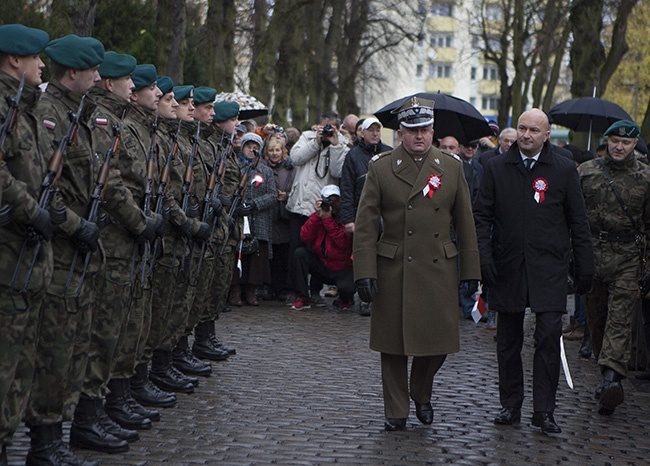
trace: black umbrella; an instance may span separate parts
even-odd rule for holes
[[[590,145],[591,132],[603,133],[615,122],[621,120],[632,120],[628,113],[615,103],[602,99],[594,97],[583,97],[569,100],[556,105],[547,113],[551,117],[553,123],[561,125],[579,132],[589,132],[588,145]]]
[[[399,108],[408,100],[415,97],[434,101],[434,126],[436,138],[442,138],[448,136],[454,136],[459,142],[464,143],[480,139],[481,137],[494,135],[483,115],[472,105],[468,102],[459,98],[447,94],[423,92],[401,98],[383,107],[374,114],[385,127],[393,129],[399,129],[397,114],[392,112]]]

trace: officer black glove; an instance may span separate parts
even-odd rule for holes
[[[498,276],[495,264],[488,264],[486,265],[481,265],[481,281],[489,287],[496,285]]]
[[[36,217],[31,222],[29,225],[33,228],[35,232],[41,236],[45,241],[50,241],[52,236],[52,225],[50,215],[48,211],[42,208],[39,208],[39,211]]]
[[[223,203],[216,194],[212,196],[211,202],[211,206],[215,217],[220,217],[223,209]]]
[[[194,236],[197,242],[201,244],[208,241],[210,238],[211,234],[210,227],[207,223],[203,222],[200,222],[200,226],[198,231]]]
[[[369,303],[373,301],[373,294],[379,293],[378,287],[378,283],[376,278],[363,278],[355,281],[356,288],[360,299],[364,302]]]
[[[249,204],[245,203],[238,206],[236,214],[240,217],[250,216],[253,213],[254,209],[254,204]]]
[[[81,243],[91,251],[95,251],[99,248],[98,241],[100,231],[97,225],[93,222],[88,221],[82,218],[80,225],[74,233],[72,237]]]
[[[157,236],[163,236],[163,221],[162,216],[155,213],[151,213],[152,217],[146,217],[146,225],[144,230],[139,234],[140,238],[148,241],[153,242]]]
[[[591,288],[593,279],[593,275],[577,275],[575,278],[575,293],[579,295],[586,294]]]
[[[189,240],[193,237],[192,230],[192,223],[190,220],[186,220],[186,222],[178,227],[179,232],[182,236],[188,240]]]
[[[467,283],[468,286],[465,295],[466,298],[470,298],[478,291],[478,287],[479,281],[477,280],[472,279],[468,280],[461,280],[461,283]]]

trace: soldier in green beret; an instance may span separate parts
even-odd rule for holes
[[[58,457],[70,454],[62,440],[62,422],[71,420],[79,398],[86,366],[93,304],[92,281],[101,266],[100,253],[93,254],[83,285],[80,284],[84,260],[79,260],[75,269],[71,270],[75,250],[79,247],[92,251],[99,249],[99,227],[85,219],[99,167],[94,155],[89,123],[94,104],[87,99],[82,110],[76,136],[67,149],[53,204],[64,213],[52,239],[53,257],[53,277],[41,309],[40,333],[38,342],[32,390],[24,417],[32,441],[27,460],[27,464],[60,464]],[[67,132],[70,124],[69,113],[77,113],[83,97],[100,78],[97,69],[103,59],[104,51],[103,44],[94,38],[70,35],[50,42],[44,50],[52,62],[50,67],[52,79],[37,105],[35,112],[39,123],[45,130],[49,155]]]
[[[105,225],[100,235],[105,253],[105,267],[95,278],[95,304],[91,329],[91,341],[81,400],[81,405],[87,404],[102,407],[102,411],[96,410],[94,416],[81,414],[84,410],[78,409],[71,429],[78,443],[82,443],[87,448],[103,451],[123,451],[125,444],[138,438],[138,433],[130,429],[151,428],[151,417],[155,418],[158,413],[146,410],[131,399],[125,398],[128,391],[128,379],[111,379],[111,371],[119,339],[126,330],[131,285],[130,266],[130,255],[137,236],[153,236],[153,221],[145,217],[141,207],[137,205],[124,180],[129,174],[131,165],[125,144],[120,140],[111,162],[111,183],[104,192],[102,208]],[[97,106],[91,117],[92,135],[99,155],[105,156],[113,145],[114,132],[120,130],[121,117],[128,110],[130,97],[134,86],[131,75],[136,65],[136,59],[130,55],[107,52],[98,70],[102,78],[89,93]],[[127,257],[120,257],[119,251],[128,250]],[[124,409],[124,403],[131,401],[128,411]],[[114,422],[105,416],[104,408]],[[118,436],[108,433],[107,427]],[[104,405],[104,396],[109,391]]]
[[[14,111],[18,111],[15,126],[0,149],[0,178],[2,182],[2,219],[0,231],[3,241],[0,264],[0,382],[0,464],[7,465],[7,448],[21,420],[32,383],[40,310],[52,273],[52,249],[49,240],[52,234],[52,225],[49,211],[39,208],[40,185],[47,167],[47,138],[42,127],[35,123],[34,110],[40,96],[39,85],[44,64],[39,55],[50,40],[46,32],[18,24],[0,25],[0,94],[17,98],[21,77],[25,79],[20,99]],[[41,256],[37,259],[24,298],[17,292],[23,285],[34,251],[30,250],[20,265],[19,274],[12,292],[10,288],[18,258],[28,228],[32,228],[44,238]],[[0,102],[0,124],[7,125],[10,108],[3,98]]]
[[[582,163],[578,168],[592,235],[592,244],[596,261],[596,270],[591,290],[587,295],[587,320],[594,354],[597,358],[602,375],[602,382],[596,393],[599,415],[611,415],[625,399],[621,382],[627,375],[627,364],[631,356],[632,336],[632,318],[639,299],[638,281],[644,272],[643,266],[647,261],[647,246],[650,236],[650,168],[635,158],[634,149],[637,143],[640,130],[634,122],[623,120],[614,123],[605,131],[607,150],[604,156]]]

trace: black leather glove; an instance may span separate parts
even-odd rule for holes
[[[232,203],[232,198],[230,197],[221,195],[220,197],[219,195],[219,200],[221,201],[222,205],[223,208],[228,209],[231,207]]]
[[[198,231],[194,236],[197,242],[202,243],[206,242],[210,239],[211,231],[210,227],[207,223],[203,222],[200,222],[200,226]]]
[[[221,213],[223,209],[223,204],[219,197],[215,195],[213,195],[211,201],[211,206],[213,210],[213,215],[216,217],[220,217]]]
[[[486,265],[481,265],[481,281],[489,287],[497,285],[497,279],[498,275],[495,264],[488,264]]]
[[[470,298],[478,291],[478,287],[479,281],[474,279],[469,279],[471,280],[462,280],[461,283],[467,283],[468,287],[466,292],[465,295],[466,298]]]
[[[593,279],[593,275],[579,275],[575,277],[575,294],[581,295],[586,294],[591,288]]]
[[[33,228],[35,232],[41,236],[45,241],[50,241],[52,236],[52,225],[50,215],[48,211],[42,208],[39,208],[39,211],[36,217],[31,222],[29,225]]]
[[[237,209],[237,215],[240,217],[250,216],[253,213],[254,209],[254,204],[248,204],[244,203],[244,204],[239,205]]]
[[[190,220],[186,220],[186,222],[178,227],[179,232],[182,236],[188,240],[189,240],[193,237],[192,230],[192,223]]]
[[[100,231],[98,227],[95,223],[88,221],[84,219],[81,219],[81,223],[77,230],[74,233],[72,237],[81,243],[91,251],[96,251],[98,248],[98,240]]]
[[[5,227],[9,225],[11,223],[12,219],[12,209],[10,205],[6,205],[1,207],[0,208],[0,227]]]
[[[152,217],[146,217],[146,225],[144,230],[140,233],[139,237],[148,241],[153,242],[157,236],[163,236],[163,221],[162,216],[155,213],[151,213]]]
[[[67,220],[67,214],[66,207],[62,205],[58,208],[51,205],[49,209],[50,218],[53,225],[57,225],[61,224]]]
[[[360,299],[364,302],[369,303],[373,301],[373,294],[379,293],[378,287],[378,283],[376,278],[363,278],[355,281],[357,291]]]

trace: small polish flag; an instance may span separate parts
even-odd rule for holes
[[[44,119],[43,122],[44,127],[49,130],[53,130],[55,129],[57,125],[56,121],[47,119]]]
[[[103,126],[108,125],[108,120],[107,118],[103,118],[98,117],[95,121],[97,125],[99,125]]]
[[[255,187],[259,187],[265,181],[263,177],[259,174],[255,174],[251,182],[251,184]]]
[[[471,315],[475,323],[478,324],[480,320],[485,314],[487,311],[487,307],[485,302],[482,298],[482,286],[483,285],[479,284],[478,290],[475,295],[476,299],[475,303],[471,312]]]

